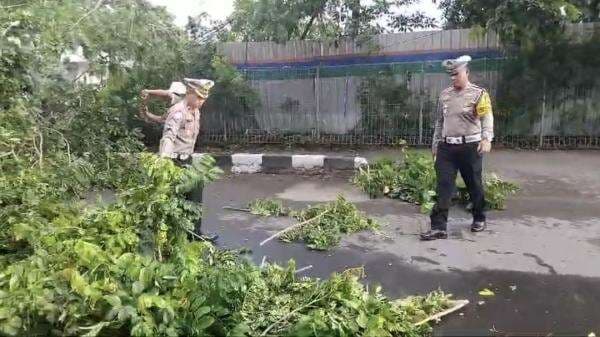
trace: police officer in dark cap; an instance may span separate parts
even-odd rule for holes
[[[442,64],[451,77],[453,85],[444,90],[440,95],[436,112],[432,151],[434,157],[437,180],[437,202],[431,214],[431,230],[421,234],[421,240],[447,239],[447,227],[448,213],[451,201],[455,192],[457,172],[460,173],[468,189],[472,206],[473,221],[471,227],[472,232],[482,232],[486,227],[485,203],[482,174],[483,155],[491,151],[491,143],[493,139],[493,117],[490,98],[486,90],[470,82],[468,65],[471,56],[462,56],[456,59],[445,60]]]

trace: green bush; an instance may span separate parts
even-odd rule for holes
[[[434,165],[430,156],[416,152],[406,151],[402,163],[395,163],[388,159],[383,159],[360,169],[353,178],[353,183],[360,187],[372,197],[377,197],[382,195],[420,205],[422,213],[430,213],[435,203],[436,193],[436,177]],[[487,207],[491,209],[504,209],[506,198],[520,189],[513,183],[502,181],[495,173],[484,177]],[[463,204],[469,206],[469,194],[461,178],[457,183],[457,194],[456,199]]]

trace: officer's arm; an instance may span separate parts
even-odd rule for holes
[[[437,152],[437,148],[442,139],[443,117],[443,107],[441,101],[438,99],[435,115],[434,120],[434,131],[432,145],[432,151],[434,154]]]
[[[148,96],[153,96],[166,100],[172,100],[173,96],[173,93],[167,90],[157,89],[149,89],[151,90],[145,89],[147,90],[143,90],[143,94],[150,95]]]
[[[481,121],[482,131],[482,138],[487,140],[491,142],[494,137],[494,121],[491,102],[489,94],[485,90],[481,96],[477,104],[476,108],[476,112]]]
[[[165,122],[166,116],[159,116],[154,114],[149,111],[147,104],[147,96],[143,96],[142,101],[140,106],[139,115],[140,118],[147,122],[152,122],[160,124]]]
[[[149,121],[160,124],[165,122],[165,116],[159,116],[151,113],[147,110],[146,109],[145,116]]]

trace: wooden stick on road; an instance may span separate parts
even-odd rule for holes
[[[239,208],[231,206],[223,206],[222,209],[229,210],[237,211],[242,212],[251,213],[251,210],[247,208]]]
[[[419,326],[431,321],[440,319],[441,318],[461,309],[470,303],[469,302],[468,300],[457,300],[452,302],[456,303],[453,307],[441,312],[431,316],[413,325],[418,326]]]
[[[260,243],[260,246],[262,246],[268,242],[278,237],[287,232],[305,225],[320,218],[330,211],[328,210],[327,210],[312,218],[300,223],[291,226],[283,230],[278,232],[266,239]]]

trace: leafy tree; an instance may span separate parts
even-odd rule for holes
[[[97,157],[111,150],[126,152],[139,149],[138,135],[130,129],[135,117],[137,92],[142,88],[166,83],[183,75],[187,46],[184,34],[171,23],[171,18],[164,10],[151,7],[143,1],[130,0],[106,3],[100,1],[34,1],[8,6],[0,14],[1,47],[0,66],[1,91],[0,108],[9,110],[21,105],[36,135],[37,151],[40,157],[54,145],[74,153],[94,152]],[[100,85],[88,85],[65,78],[62,62],[66,55],[79,47],[90,64],[86,71],[100,78]]]
[[[258,98],[232,67],[217,60],[215,44],[208,41],[200,42],[189,39],[186,32],[175,26],[164,9],[153,7],[143,0],[129,0],[109,2],[85,0],[47,1],[35,0],[24,4],[8,5],[0,14],[0,39],[2,52],[0,56],[0,108],[13,106],[16,99],[22,100],[26,113],[33,122],[38,144],[43,139],[41,153],[53,146],[78,154],[93,153],[93,159],[106,163],[104,155],[112,151],[133,152],[140,150],[143,128],[147,145],[157,144],[160,128],[137,121],[138,92],[143,88],[164,86],[175,80],[195,76],[217,79],[217,85],[207,105],[208,109],[237,113],[249,110],[258,103]],[[85,73],[99,77],[99,85],[88,85],[65,77],[62,63],[66,55],[79,48],[89,64]]]
[[[188,21],[185,28],[188,35],[191,39],[201,45],[209,44],[220,41],[227,41],[232,39],[230,36],[230,25],[231,19],[221,20],[213,20],[208,13],[204,12],[194,17],[188,17]]]
[[[566,100],[576,101],[580,96],[564,94],[569,90],[583,95],[599,88],[600,61],[597,57],[600,34],[597,30],[591,38],[575,38],[567,34],[566,25],[572,23],[599,21],[600,2],[583,0],[511,0],[507,1],[487,0],[443,0],[440,5],[443,11],[446,22],[445,26],[449,28],[467,28],[471,27],[497,32],[502,42],[507,57],[503,67],[498,89],[497,104],[500,126],[506,121],[511,129],[519,133],[529,132],[532,126],[539,120],[542,107],[542,102],[546,101],[548,107],[559,106]],[[565,111],[564,128],[579,122],[576,132],[580,134],[594,133],[600,130],[600,126],[581,122],[583,108],[576,104],[571,111]],[[511,119],[529,117],[518,125],[512,124]]]
[[[477,26],[496,31],[505,43],[514,43],[518,45],[551,38],[560,34],[565,24],[582,21],[583,14],[577,1],[565,0],[511,0],[507,1],[489,0],[443,0],[440,5],[444,15],[446,28],[469,28]]]
[[[435,20],[426,16],[422,13],[407,14],[402,12],[405,7],[416,2],[415,0],[382,0],[370,2],[355,0],[296,0],[292,1],[270,0],[237,0],[234,4],[234,11],[228,20],[231,26],[229,39],[240,41],[274,41],[279,42],[297,39],[336,39],[348,37],[354,38],[368,36],[376,34],[409,31],[415,28],[426,28],[435,27]]]
[[[507,1],[491,0],[442,0],[440,4],[445,21],[444,28],[464,28],[479,27],[497,32],[505,43],[514,44],[518,46],[554,40],[561,34],[565,24],[586,21],[596,21],[600,19],[598,15],[600,1],[560,0],[511,0]]]

